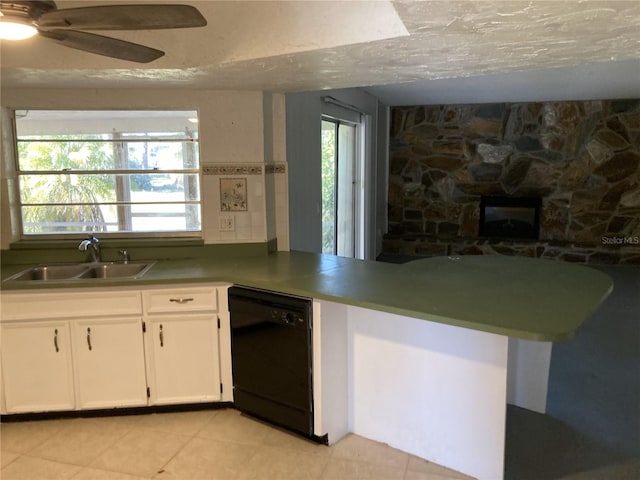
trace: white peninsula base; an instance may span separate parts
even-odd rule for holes
[[[314,383],[316,403],[316,434],[328,434],[329,443],[333,444],[349,431],[383,443],[482,480],[498,480],[503,479],[509,358],[509,337],[351,306],[324,301],[314,301]],[[513,371],[508,382],[517,383],[519,391],[530,387],[523,375],[532,373]],[[548,360],[545,352],[550,353],[550,344],[532,342],[531,350],[541,354],[541,362]],[[546,389],[548,368],[533,376],[536,383],[544,383]]]

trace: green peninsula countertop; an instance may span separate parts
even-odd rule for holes
[[[203,282],[228,282],[340,303],[518,338],[543,341],[567,340],[611,292],[613,284],[609,276],[589,267],[547,260],[501,256],[434,257],[401,264],[394,264],[299,252],[279,252],[263,256],[168,260],[160,260],[142,279],[118,281],[98,280],[56,282],[3,282],[2,290],[138,285],[177,284]],[[3,265],[2,278],[8,277],[29,265]]]

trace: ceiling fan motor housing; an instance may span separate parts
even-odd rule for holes
[[[5,16],[14,15],[29,19],[33,22],[37,22],[37,19],[43,14],[57,9],[56,5],[54,1],[31,1],[27,0],[23,1],[17,0],[11,1],[0,1],[0,9]]]

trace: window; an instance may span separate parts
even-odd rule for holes
[[[120,234],[141,233],[148,234],[199,235],[201,230],[201,203],[200,198],[197,111],[85,111],[17,110],[16,115],[17,149],[17,171],[19,183],[23,236],[78,234],[92,232]]]

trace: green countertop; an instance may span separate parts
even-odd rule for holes
[[[227,282],[331,301],[518,338],[543,341],[559,341],[568,339],[608,295],[614,286],[610,277],[599,271],[588,267],[548,260],[501,256],[434,257],[401,264],[394,264],[299,252],[279,252],[264,256],[172,260],[160,260],[143,278],[135,280],[99,280],[52,282],[3,282],[2,290],[25,289],[167,284],[205,282]],[[7,277],[27,267],[23,265],[3,265],[2,278]]]

